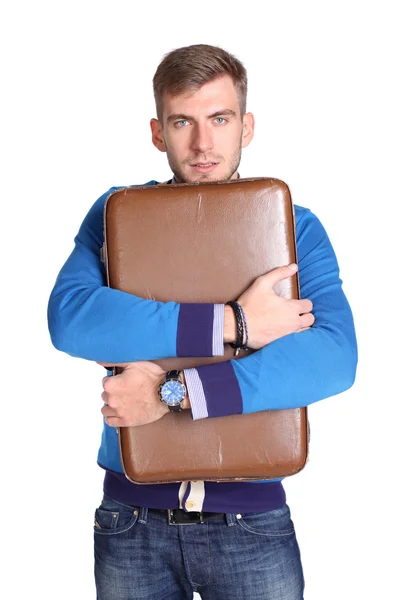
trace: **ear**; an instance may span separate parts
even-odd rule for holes
[[[166,148],[163,137],[161,124],[158,119],[153,118],[150,122],[150,125],[152,133],[152,141],[156,148],[162,152],[166,152]]]
[[[248,146],[252,140],[254,135],[254,131],[255,121],[253,113],[246,113],[243,117],[243,121],[242,142],[242,148]]]

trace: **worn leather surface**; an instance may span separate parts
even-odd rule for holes
[[[236,298],[260,275],[280,266],[296,262],[294,209],[289,188],[283,181],[270,178],[250,178],[222,182],[128,187],[112,193],[106,201],[104,213],[105,243],[103,251],[109,286],[141,297],[162,301],[223,303]],[[144,426],[119,429],[121,458],[126,476],[136,483],[156,483],[191,480],[232,481],[285,477],[300,471],[306,463],[308,451],[308,433],[307,408],[279,411],[268,411],[193,421],[189,411],[165,416],[157,422]],[[186,368],[233,358],[233,349],[226,344],[224,357],[174,358],[155,361],[167,370]],[[282,297],[299,298],[297,275],[281,282],[274,288]]]

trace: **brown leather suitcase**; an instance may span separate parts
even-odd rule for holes
[[[109,286],[141,297],[160,301],[224,303],[237,297],[260,275],[276,267],[297,261],[296,251],[294,210],[288,186],[280,180],[269,178],[248,178],[221,182],[127,187],[113,192],[106,201],[104,212],[104,241],[103,254]],[[156,422],[143,426],[118,428],[122,464],[127,478],[136,484],[165,483],[190,480],[225,481],[265,480],[290,476],[300,471],[306,463],[308,454],[308,427],[307,410],[303,408],[192,420],[190,411],[168,414]],[[155,361],[167,370],[185,368],[232,358],[234,351],[227,343],[224,356],[199,358],[173,358]],[[277,284],[275,289],[281,296],[299,298],[298,279],[296,275]],[[242,350],[235,360],[246,354]]]

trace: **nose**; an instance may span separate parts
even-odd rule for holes
[[[205,124],[201,125],[198,124],[193,130],[192,139],[191,143],[192,149],[200,153],[205,153],[213,149],[213,137],[212,132],[210,127]]]

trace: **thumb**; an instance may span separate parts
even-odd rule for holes
[[[268,281],[272,287],[277,283],[284,279],[286,279],[292,276],[297,272],[298,268],[297,264],[293,263],[292,264],[275,268],[264,276]]]

